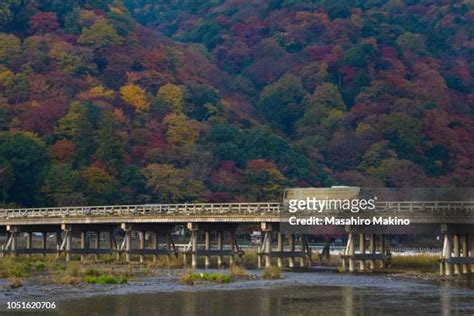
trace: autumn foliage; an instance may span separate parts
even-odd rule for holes
[[[375,186],[473,186],[474,80],[472,25],[474,8],[471,2],[415,1],[154,1],[131,0],[117,1],[37,1],[7,1],[0,4],[0,192],[2,203],[15,206],[216,201],[259,201],[280,199],[282,188],[292,186],[366,185]]]

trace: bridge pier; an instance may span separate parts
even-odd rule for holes
[[[451,276],[452,274],[457,275],[465,274],[469,273],[469,266],[472,273],[474,273],[474,254],[472,226],[468,225],[463,225],[442,225],[441,230],[444,236],[443,243],[443,249],[440,256],[440,275]]]
[[[371,255],[373,256],[376,254],[375,239],[375,234],[369,234],[369,250]],[[372,259],[369,262],[369,268],[370,270],[374,270],[375,268],[375,261],[376,260]]]
[[[298,262],[301,267],[305,267],[305,258],[311,259],[310,249],[307,244],[305,234],[300,234],[299,238],[300,250],[296,251],[296,234],[288,234],[287,238],[288,242],[288,251],[285,251],[285,234],[281,232],[278,224],[274,223],[261,223],[262,239],[261,245],[258,249],[258,268],[262,268],[262,266],[268,267],[272,266],[272,258],[277,258],[276,262],[278,267],[284,267],[285,258],[288,258],[287,262],[289,267],[295,267],[295,261]],[[276,250],[274,251],[272,247],[273,243],[273,233],[276,233]]]
[[[48,234],[47,232],[43,232],[42,235],[42,242],[41,246],[44,252],[43,253],[43,257],[47,256],[46,255],[46,251],[45,251],[47,248],[47,236],[48,238],[47,234]]]
[[[288,238],[289,250],[292,253],[296,252],[295,251],[295,234],[289,234]],[[293,268],[294,266],[294,257],[290,256],[288,259],[288,264],[290,268]]]
[[[198,264],[198,227],[197,223],[188,223],[187,227],[191,232],[190,248],[191,252],[191,264],[192,268],[196,268]]]
[[[364,273],[367,269],[371,270],[375,270],[376,262],[380,261],[380,268],[384,269],[386,267],[387,253],[386,243],[384,234],[379,234],[379,253],[377,253],[377,234],[373,233],[367,234],[362,231],[358,231],[359,237],[359,253],[355,253],[355,239],[356,231],[350,230],[348,234],[348,239],[346,247],[341,256],[341,270],[346,272],[348,267],[349,272],[355,272],[355,262],[359,260],[359,271]],[[369,240],[369,253],[367,253],[366,240],[368,234]]]
[[[140,263],[144,263],[147,255],[151,255],[154,261],[156,261],[158,255],[166,255],[169,261],[172,253],[176,254],[176,249],[171,232],[174,228],[174,224],[136,224],[122,223],[120,227],[125,232],[124,237],[120,246],[117,246],[117,242],[112,230],[111,232],[110,230],[109,241],[111,248],[117,248],[118,258],[121,254],[125,254],[125,258],[126,262],[130,262],[132,259],[132,255],[138,255]],[[166,241],[162,245],[167,247],[165,249],[160,249],[159,237],[160,233],[166,237]],[[134,232],[138,232],[138,246],[135,250],[132,246],[134,237]],[[146,243],[147,237],[147,232],[153,241],[148,244],[148,248]]]
[[[146,231],[139,231],[138,236],[139,234],[139,248],[141,251],[139,257],[139,261],[140,263],[144,263],[144,256],[143,251],[145,248],[145,239]]]
[[[265,265],[265,267],[271,267],[271,263],[272,241],[272,224],[266,223],[262,223],[261,226],[262,231],[263,235],[263,241],[262,246],[263,250],[261,252],[263,261]]]
[[[217,234],[217,248],[219,252],[219,254],[217,257],[217,263],[218,267],[221,267],[223,263],[223,256],[222,256],[224,237],[224,232],[222,231],[218,231]]]
[[[153,245],[153,249],[157,250],[159,247],[159,236],[157,232],[152,232]],[[157,255],[155,254],[153,254],[153,262],[156,262],[157,260]]]
[[[101,233],[100,231],[96,231],[95,234],[96,239],[95,240],[95,249],[98,251],[100,251],[100,237]],[[99,254],[97,251],[94,255],[94,261],[99,261]]]
[[[205,259],[205,266],[206,268],[210,266],[210,256],[207,251],[211,250],[210,249],[210,231],[206,230],[205,233],[205,248],[206,252]]]
[[[212,256],[217,257],[217,265],[222,267],[224,255],[229,257],[229,266],[234,263],[234,254],[242,255],[237,242],[235,232],[237,228],[237,225],[205,223],[188,223],[187,227],[191,234],[188,246],[183,252],[184,264],[187,265],[186,254],[191,253],[191,267],[197,268],[199,256],[204,256],[204,264],[206,268],[210,266]],[[226,240],[225,232],[228,232],[229,238],[228,238],[230,249],[228,250],[224,250],[224,245]],[[204,241],[203,248],[200,248],[199,241],[200,232],[204,232]],[[214,231],[217,240],[216,249],[213,249],[213,244],[212,239],[213,233]]]
[[[86,232],[82,231],[80,234],[81,241],[80,245],[82,249],[87,249],[88,247],[87,240],[86,242],[87,235],[86,237]],[[83,261],[85,260],[85,254],[81,254],[80,256],[80,260]]]
[[[69,262],[71,259],[71,253],[72,233],[72,229],[71,225],[66,225],[64,224],[60,226],[63,231],[63,242],[62,242],[60,247],[60,251],[65,251],[66,258],[66,262]]]
[[[474,234],[472,235],[467,235],[467,239],[468,238],[470,239],[469,244],[470,242],[470,250],[471,248],[470,255],[472,257],[474,257]],[[474,273],[474,263],[472,263],[471,266],[471,273]]]
[[[469,234],[468,236],[467,234],[462,236],[462,256],[466,259],[469,255],[468,242],[469,244]],[[468,272],[468,267],[467,263],[463,263],[462,266],[462,272],[463,274],[467,274]]]
[[[7,237],[6,244],[2,246],[1,255],[9,254],[14,257],[21,254],[25,254],[28,256],[35,253],[40,253],[44,255],[47,253],[57,253],[57,250],[47,249],[47,245],[46,241],[48,231],[53,231],[60,232],[60,226],[48,225],[43,226],[25,225],[6,225],[4,231]],[[34,248],[34,232],[38,232],[42,233],[42,241],[39,248]],[[25,247],[21,249],[21,245],[25,245]]]
[[[360,233],[359,236],[359,254],[363,256],[361,261],[360,259],[360,266],[359,270],[363,273],[366,269],[366,261],[363,257],[365,257],[366,249],[365,240],[366,242],[366,237],[364,233]]]

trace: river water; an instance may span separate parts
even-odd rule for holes
[[[474,315],[474,281],[470,279],[454,283],[453,281],[423,281],[402,279],[390,276],[350,275],[322,272],[301,273],[287,272],[283,280],[270,281],[258,280],[233,282],[229,284],[204,284],[191,286],[179,284],[174,276],[163,276],[148,278],[125,285],[106,286],[94,285],[79,289],[69,290],[59,287],[55,288],[31,287],[23,292],[0,293],[0,314],[10,314],[5,309],[5,302],[9,300],[32,301],[45,300],[54,300],[58,304],[55,311],[35,313],[42,315],[64,315],[68,316],[91,315],[198,315],[212,316],[219,315],[403,315]],[[15,311],[13,315],[32,315],[31,313]]]

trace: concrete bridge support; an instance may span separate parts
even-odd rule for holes
[[[364,272],[368,269],[373,271],[376,267],[376,261],[380,262],[379,267],[383,269],[386,265],[387,255],[387,248],[384,234],[380,234],[378,235],[373,233],[367,234],[364,232],[359,232],[359,252],[355,253],[355,241],[357,233],[351,230],[348,235],[348,239],[346,247],[341,256],[342,259],[341,264],[341,270],[344,271],[355,272],[355,262],[359,260],[359,271]],[[369,253],[367,253],[366,240],[368,236],[369,242]],[[377,253],[377,238],[379,242],[379,253]]]
[[[296,252],[295,251],[295,234],[289,234],[288,239],[288,244],[290,253]],[[295,265],[294,261],[294,257],[291,257],[291,255],[288,259],[288,264],[290,268],[293,268]]]
[[[258,250],[258,268],[262,268],[263,266],[268,267],[272,266],[272,258],[276,258],[277,267],[284,267],[286,261],[288,262],[288,267],[295,267],[295,261],[299,262],[300,267],[305,266],[305,258],[311,260],[311,255],[310,250],[306,241],[306,237],[303,233],[299,235],[299,241],[300,247],[299,251],[296,251],[296,234],[287,234],[288,247],[288,251],[285,251],[285,234],[279,230],[279,224],[265,223],[261,223],[262,237],[262,243]],[[273,249],[273,235],[276,234],[276,250]],[[283,260],[286,258],[289,260]]]
[[[174,224],[136,224],[122,223],[120,227],[124,234],[122,242],[120,246],[117,245],[117,241],[114,234],[109,234],[109,247],[113,248],[117,248],[118,257],[120,258],[120,254],[124,254],[126,262],[130,262],[132,259],[132,255],[138,255],[140,263],[145,263],[147,255],[151,255],[154,261],[156,261],[159,255],[166,255],[169,259],[172,254],[177,254],[176,248],[171,233],[174,228]],[[164,248],[160,248],[160,234],[166,238],[163,244]],[[134,248],[133,247],[134,236],[138,236],[138,247]],[[147,240],[151,240],[152,241],[147,243]]]
[[[56,249],[51,249],[47,248],[47,236],[48,232],[53,232],[60,233],[60,226],[50,225],[39,226],[27,225],[7,225],[5,229],[7,240],[1,251],[1,255],[8,254],[14,257],[18,255],[25,254],[28,256],[35,253],[43,254],[44,255],[48,253],[55,253],[59,254],[60,242],[63,240],[58,240]],[[35,247],[34,240],[34,233],[42,233],[42,239],[39,248]]]
[[[191,234],[188,246],[183,253],[185,266],[187,265],[186,254],[191,254],[191,266],[195,269],[198,265],[198,260],[200,256],[204,256],[204,263],[205,267],[209,267],[211,264],[211,257],[217,257],[217,265],[221,267],[224,262],[223,259],[226,255],[229,259],[229,265],[234,264],[234,256],[237,255],[241,256],[242,254],[238,246],[235,233],[237,229],[238,225],[202,223],[188,223],[187,227]],[[225,250],[224,247],[226,239],[226,231],[228,236],[229,250]],[[199,246],[199,236],[203,236],[204,245]],[[213,235],[214,237],[215,243],[213,248]]]
[[[472,232],[474,231],[474,227],[467,225],[442,225],[441,230],[443,234],[443,249],[440,256],[440,275],[448,276],[474,273],[474,235]]]

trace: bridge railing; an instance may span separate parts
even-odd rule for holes
[[[278,215],[283,213],[283,204],[276,202],[269,202],[265,203],[217,203],[161,204],[127,205],[93,206],[63,207],[35,208],[0,209],[0,219],[29,218],[56,218],[61,217],[122,216],[169,216],[230,215]],[[376,201],[374,213],[397,213],[404,214],[408,213],[445,215],[474,212],[474,201]],[[347,213],[349,211],[341,210],[333,211],[329,210],[327,212]],[[317,214],[322,216],[325,212]],[[364,210],[359,212],[363,214]]]
[[[26,208],[18,209],[6,209],[0,210],[0,219],[27,218],[44,218],[67,217],[114,216],[154,216],[182,216],[205,215],[280,215],[282,204],[274,201],[268,203],[207,203],[185,204],[158,204],[136,205],[85,206],[73,207]]]
[[[375,206],[376,212],[393,212],[407,213],[414,212],[433,213],[449,215],[449,213],[470,212],[474,212],[474,201],[392,201],[376,201]]]

